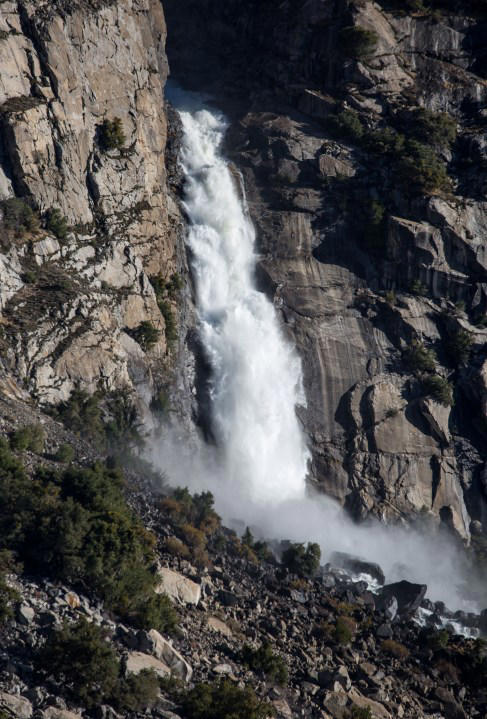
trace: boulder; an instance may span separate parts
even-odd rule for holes
[[[157,630],[152,629],[148,632],[141,632],[139,639],[139,649],[150,652],[155,657],[163,662],[165,666],[169,669],[171,674],[184,681],[189,681],[192,676],[192,669],[190,665],[172,645],[169,641],[164,638]]]
[[[398,606],[398,613],[403,616],[413,614],[420,606],[425,596],[427,590],[427,586],[422,584],[415,584],[405,580],[391,584],[386,585],[379,591],[376,606],[379,610],[386,606],[393,596],[396,598]]]
[[[272,702],[275,710],[277,719],[292,719],[293,715],[290,707],[287,701],[283,698],[278,698]]]
[[[21,696],[0,692],[0,709],[4,709],[15,717],[15,719],[30,719],[33,714],[33,708],[31,702],[27,699]]]
[[[154,670],[157,675],[163,678],[171,674],[171,670],[165,663],[150,655],[140,652],[131,652],[126,656],[125,667],[126,675],[131,674],[137,675],[144,669]]]
[[[17,614],[17,618],[20,623],[24,625],[29,625],[33,623],[35,615],[35,612],[33,608],[26,604],[22,604],[18,607]]]
[[[207,622],[210,629],[227,637],[228,638],[232,637],[232,632],[229,626],[222,621],[216,617],[210,616]]]
[[[220,590],[217,594],[217,598],[220,603],[227,607],[232,607],[237,605],[239,601],[238,597],[232,592],[225,590]]]
[[[361,709],[367,709],[369,706],[373,719],[391,719],[391,715],[387,709],[380,703],[362,695],[355,687],[352,687],[348,693],[349,698],[354,705]]]
[[[189,604],[198,605],[201,597],[201,586],[180,574],[166,567],[162,567],[157,571],[160,578],[160,582],[156,589],[156,593],[165,593],[172,599],[177,602],[184,604]]]
[[[331,557],[331,562],[338,567],[345,569],[354,574],[366,574],[383,586],[385,582],[385,576],[383,571],[379,565],[349,554],[340,552],[334,552]]]

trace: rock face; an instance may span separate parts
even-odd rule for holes
[[[3,1],[0,12],[0,120],[2,141],[0,151],[0,201],[18,195],[41,215],[57,208],[72,230],[57,237],[51,231],[34,229],[16,237],[3,226],[0,253],[0,319],[3,329],[2,363],[6,371],[43,402],[54,403],[67,399],[76,385],[92,394],[96,389],[136,391],[142,403],[150,400],[158,374],[169,359],[167,323],[160,311],[150,277],[160,274],[166,280],[181,267],[178,250],[179,217],[167,190],[165,156],[167,132],[163,93],[168,70],[165,52],[166,28],[160,0],[122,0],[116,3],[93,3],[86,0],[69,5],[45,0]],[[126,140],[111,149],[103,144],[103,122],[111,123],[119,117]],[[156,342],[149,347],[133,339],[142,322],[150,323],[156,331]],[[174,311],[174,297],[165,304]]]
[[[484,150],[487,91],[480,39],[486,19],[470,7],[453,15],[447,11],[408,13],[394,3],[362,1],[284,3],[230,2],[167,2],[167,14],[170,30],[169,57],[173,71],[187,83],[210,88],[218,99],[223,85],[233,120],[226,147],[244,174],[251,213],[258,231],[261,257],[258,279],[282,313],[283,320],[302,357],[307,403],[299,412],[312,448],[311,482],[346,505],[357,518],[372,514],[387,522],[406,521],[418,515],[447,523],[468,541],[471,520],[482,520],[486,496],[480,479],[486,459],[484,363],[487,333],[483,324],[487,307],[485,249],[487,226]],[[457,142],[441,145],[434,160],[447,167],[451,190],[414,185],[420,173],[418,162],[408,182],[397,176],[400,154],[383,150],[384,132],[402,132],[410,140],[416,130],[418,109],[449,114],[458,130]],[[414,369],[406,359],[414,341],[436,352],[435,367],[426,371],[452,382],[455,404],[445,406],[427,394],[424,370]],[[355,39],[368,31],[374,39],[369,49],[361,52],[344,43],[351,31]],[[471,347],[461,359],[451,357],[451,338],[468,335]],[[204,22],[209,31],[204,37],[187,27],[187,14]],[[430,136],[421,141],[434,146]]]

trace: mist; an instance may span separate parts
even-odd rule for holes
[[[388,582],[404,579],[428,585],[428,598],[445,602],[450,609],[472,609],[473,605],[464,598],[462,586],[468,572],[462,551],[444,531],[427,535],[400,527],[388,527],[375,521],[356,525],[332,499],[311,492],[306,483],[309,453],[296,413],[296,406],[305,404],[300,358],[283,333],[273,303],[255,287],[255,232],[246,207],[245,197],[220,149],[228,123],[223,114],[205,105],[201,96],[172,89],[171,100],[179,112],[184,132],[180,160],[185,179],[184,205],[189,221],[187,243],[191,256],[201,341],[212,369],[210,392],[212,429],[217,446],[189,443],[170,427],[152,448],[151,459],[173,486],[186,486],[192,491],[210,490],[215,498],[215,507],[226,525],[241,531],[247,524],[258,537],[320,543],[324,562],[335,551],[344,551],[380,564]]]

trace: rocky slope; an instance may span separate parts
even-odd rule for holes
[[[483,3],[313,2],[195,2],[166,2],[170,30],[169,57],[175,76],[191,87],[209,89],[233,118],[227,148],[244,175],[262,256],[259,275],[263,288],[272,295],[302,356],[308,405],[300,414],[313,450],[312,481],[360,517],[373,514],[387,521],[406,521],[421,514],[449,524],[467,541],[485,515],[486,305],[485,237],[487,230],[484,151],[487,92],[483,38],[487,25]],[[432,373],[451,383],[455,404],[435,398],[430,383]],[[427,369],[411,355],[411,347],[435,352]],[[421,126],[426,122],[444,123],[443,133],[454,132],[448,141]],[[188,28],[187,15],[195,19]]]

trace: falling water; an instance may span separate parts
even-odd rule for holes
[[[184,132],[180,159],[186,180],[184,205],[190,221],[188,244],[192,254],[192,268],[196,286],[201,338],[212,368],[211,400],[213,429],[219,446],[226,481],[257,502],[272,503],[304,497],[308,454],[296,413],[296,405],[304,401],[299,357],[283,335],[273,305],[255,286],[255,232],[237,181],[220,149],[228,123],[220,112],[206,108],[193,111],[187,109],[179,110]]]
[[[319,542],[325,559],[335,550],[350,552],[380,563],[388,581],[407,579],[428,584],[430,598],[444,600],[453,608],[465,607],[462,581],[466,569],[463,556],[445,535],[427,536],[399,527],[387,527],[375,521],[356,526],[328,496],[306,494],[306,477],[309,455],[296,414],[296,405],[304,404],[300,360],[283,334],[273,304],[255,288],[255,234],[238,180],[220,151],[228,122],[220,112],[205,106],[200,96],[173,91],[171,99],[178,109],[183,127],[183,141],[180,160],[185,178],[184,206],[189,220],[188,243],[196,289],[201,339],[211,367],[211,407],[213,432],[217,441],[217,448],[204,448],[185,456],[180,440],[172,437],[154,447],[153,458],[175,484],[189,485],[192,490],[210,489],[214,493],[217,509],[228,525],[236,519],[251,525],[261,536]]]

